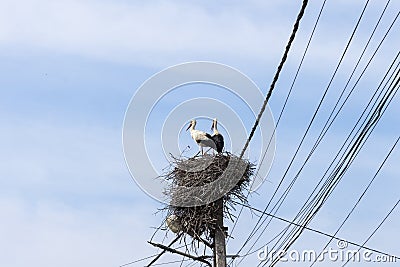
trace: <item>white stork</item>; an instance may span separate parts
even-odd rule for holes
[[[187,129],[185,130],[189,130],[190,128],[190,132],[191,136],[198,145],[202,154],[203,155],[204,155],[203,151],[203,147],[210,147],[214,149],[216,149],[216,146],[213,140],[211,135],[205,132],[198,130],[195,129],[196,121],[197,120],[191,120],[191,121]]]
[[[217,149],[213,148],[219,153],[221,153],[223,149],[224,145],[224,139],[222,135],[221,135],[217,129],[217,121],[216,117],[213,121],[212,125],[211,130],[213,130],[213,134],[211,137],[215,144],[216,148]]]

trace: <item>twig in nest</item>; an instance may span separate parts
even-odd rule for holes
[[[162,177],[171,182],[171,186],[166,191],[167,196],[176,201],[194,196],[182,194],[176,189],[182,187],[190,189],[196,188],[200,196],[209,193],[200,191],[208,185],[214,183],[223,175],[229,172],[230,177],[235,178],[234,183],[222,197],[224,201],[224,216],[232,221],[236,218],[231,212],[235,210],[233,202],[238,202],[247,203],[247,194],[244,193],[248,188],[250,181],[255,169],[255,165],[246,160],[241,159],[228,153],[209,156],[195,157],[187,159],[179,159],[175,158],[173,164],[175,167],[169,172]],[[216,201],[196,206],[182,207],[171,204],[166,206],[163,210],[168,210],[167,214],[167,218],[173,218],[174,224],[178,226],[175,230],[177,234],[182,233],[186,233],[192,237],[191,247],[195,249],[195,241],[207,242],[209,246],[213,239],[213,234],[216,227],[216,220],[215,216],[217,209]],[[218,193],[226,189],[224,184],[216,184],[215,193]],[[230,164],[231,159],[238,162],[232,169]],[[226,169],[229,165],[232,170]],[[240,177],[234,175],[240,173]]]

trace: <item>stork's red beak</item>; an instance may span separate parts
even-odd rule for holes
[[[187,127],[186,131],[191,127],[192,123],[189,123],[188,127]]]

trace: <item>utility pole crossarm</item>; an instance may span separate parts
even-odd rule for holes
[[[165,248],[161,253],[154,258],[146,267],[149,267],[159,259],[166,251]],[[179,234],[168,246],[168,247],[172,246],[175,242],[179,240],[179,239],[182,235],[183,234]]]
[[[190,258],[194,260],[199,261],[206,264],[211,267],[212,267],[211,263],[207,261],[202,257],[196,256],[191,255],[177,250],[161,244],[150,242],[152,241],[148,241],[148,243],[154,246],[162,249],[172,253],[178,254],[185,257]]]

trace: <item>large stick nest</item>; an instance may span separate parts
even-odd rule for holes
[[[232,213],[235,201],[245,203],[247,202],[247,195],[245,192],[249,185],[251,176],[254,175],[255,165],[246,160],[241,159],[229,153],[225,153],[212,156],[208,155],[186,159],[175,159],[172,170],[165,174],[164,178],[171,182],[165,193],[171,199],[170,204],[164,208],[168,210],[166,221],[169,228],[176,233],[186,233],[193,237],[192,241],[199,240],[206,240],[211,242],[216,228],[216,220],[215,215],[218,209],[217,204],[217,200],[222,198],[224,203],[224,217],[234,221],[235,217]]]

